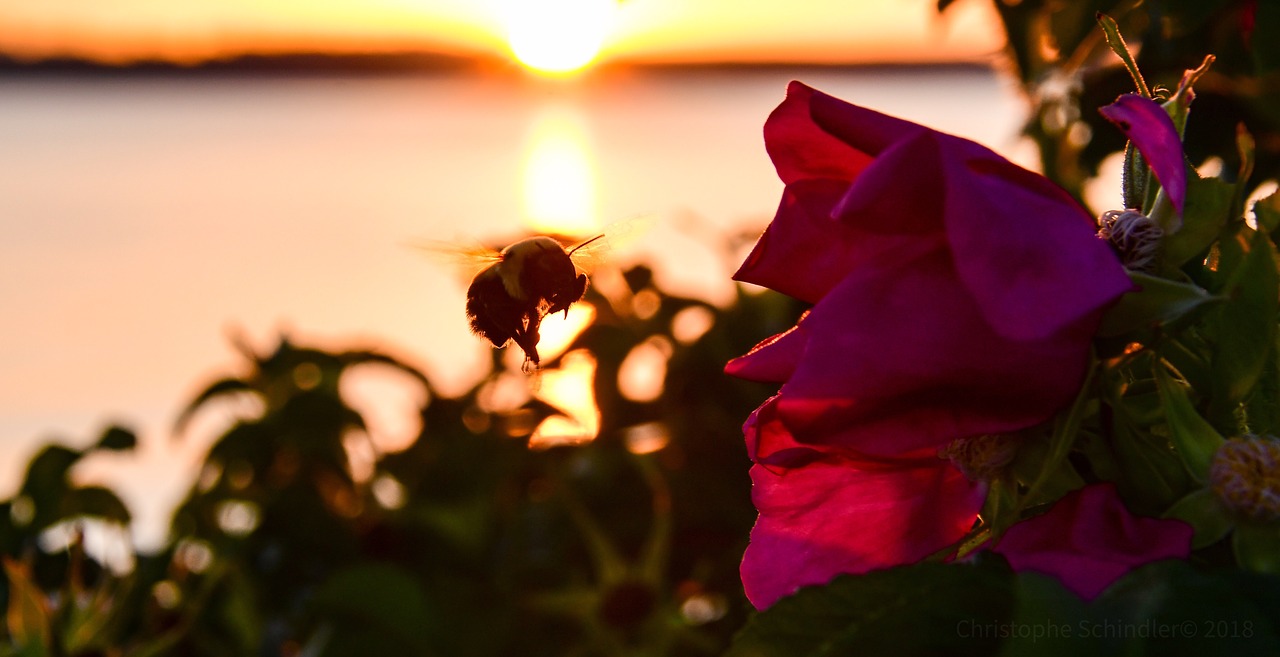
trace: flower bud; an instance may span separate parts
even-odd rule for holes
[[[1016,455],[1020,442],[1015,436],[1008,434],[986,434],[974,437],[958,439],[939,449],[938,457],[947,459],[971,481],[978,482],[990,481],[999,477]]]
[[[1118,254],[1124,266],[1129,270],[1147,273],[1154,272],[1164,231],[1157,222],[1136,210],[1112,210],[1103,213],[1099,218],[1098,236],[1107,241]]]
[[[1231,438],[1224,442],[1215,453],[1210,468],[1209,476],[1211,488],[1223,506],[1240,517],[1263,522],[1280,520],[1280,441],[1272,437],[1247,435],[1240,438]]]

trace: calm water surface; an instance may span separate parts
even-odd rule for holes
[[[723,302],[734,293],[727,276],[736,264],[721,245],[726,234],[766,223],[782,190],[762,146],[761,126],[793,77],[844,99],[970,137],[1028,165],[1030,151],[1015,138],[1024,110],[1014,90],[994,74],[974,71],[905,72],[772,70],[727,74],[630,74],[576,84],[468,77],[411,77],[366,79],[0,78],[0,498],[10,495],[29,456],[49,437],[83,446],[111,420],[136,428],[143,441],[136,455],[86,463],[81,476],[117,487],[137,515],[140,546],[157,545],[174,499],[185,491],[205,446],[170,439],[169,427],[180,406],[213,377],[235,372],[240,363],[227,336],[235,332],[265,351],[281,332],[330,348],[384,348],[425,369],[448,391],[462,391],[486,373],[487,348],[468,334],[462,312],[464,285],[455,274],[405,245],[419,238],[501,240],[550,221],[588,231],[602,223],[649,214],[658,221],[624,258],[656,262],[665,287]]]

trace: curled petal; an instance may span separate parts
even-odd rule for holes
[[[872,155],[859,151],[856,147],[833,138],[814,122],[811,115],[811,99],[822,94],[798,82],[792,82],[788,87],[786,98],[770,115],[764,126],[764,136],[767,150],[783,182],[789,184],[799,180],[816,179],[850,180],[872,161]]]
[[[1121,95],[1113,104],[1098,109],[1103,116],[1119,127],[1139,151],[1150,167],[1171,201],[1180,213],[1184,210],[1186,187],[1186,171],[1181,140],[1171,118],[1161,106],[1149,99],[1136,94]]]
[[[797,325],[785,332],[771,337],[758,344],[747,354],[729,361],[725,367],[725,372],[730,375],[759,382],[782,382],[789,379],[802,356],[808,339],[807,331],[804,327],[803,315]]]
[[[788,86],[788,99],[795,94],[809,103],[809,113],[813,122],[833,137],[869,155],[878,156],[886,149],[892,145],[928,129],[923,126],[852,104],[808,87],[801,82],[793,81]]]
[[[743,429],[748,458],[774,472],[789,468],[799,467],[823,457],[823,453],[814,447],[799,444],[778,419],[776,410],[778,397],[776,395],[766,401],[752,413],[744,424]]]
[[[963,538],[973,524],[985,496],[985,487],[971,482],[943,460],[913,467],[861,470],[856,462],[826,460],[779,472],[757,465],[752,468],[753,500],[760,512],[740,568],[746,595],[757,608],[763,608],[803,586],[825,583],[840,573],[858,573],[917,561]]]
[[[1130,570],[1153,561],[1175,558],[1185,558],[1189,555],[1193,529],[1181,521],[1133,516],[1126,508],[1111,484],[1098,484],[1079,489],[1062,498],[1045,514],[1023,521],[1011,527],[993,550],[1004,555],[1015,570],[1032,570],[1056,577],[1068,588],[1084,598],[1091,600]]]

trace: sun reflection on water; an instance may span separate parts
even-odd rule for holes
[[[600,225],[596,207],[597,181],[593,155],[584,117],[572,108],[553,104],[537,114],[530,129],[521,174],[523,220],[533,232],[585,235],[598,231]]]

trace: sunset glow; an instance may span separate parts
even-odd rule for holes
[[[506,26],[509,44],[514,57],[526,67],[543,73],[562,74],[577,71],[591,63],[600,51],[611,26],[615,7],[615,0],[508,0],[505,5]]]
[[[935,0],[901,0],[891,3],[853,3],[834,0],[815,0],[792,7],[746,0],[702,0],[696,4],[679,0],[392,0],[319,0],[310,3],[299,0],[195,0],[179,3],[157,3],[150,0],[119,0],[97,4],[66,0],[0,3],[0,53],[31,60],[70,56],[120,64],[152,59],[191,63],[239,55],[298,52],[363,53],[421,51],[455,55],[514,58],[529,69],[558,76],[580,71],[598,61],[649,63],[728,61],[763,62],[918,62],[986,59],[1004,44],[990,3],[960,2],[939,17]]]

